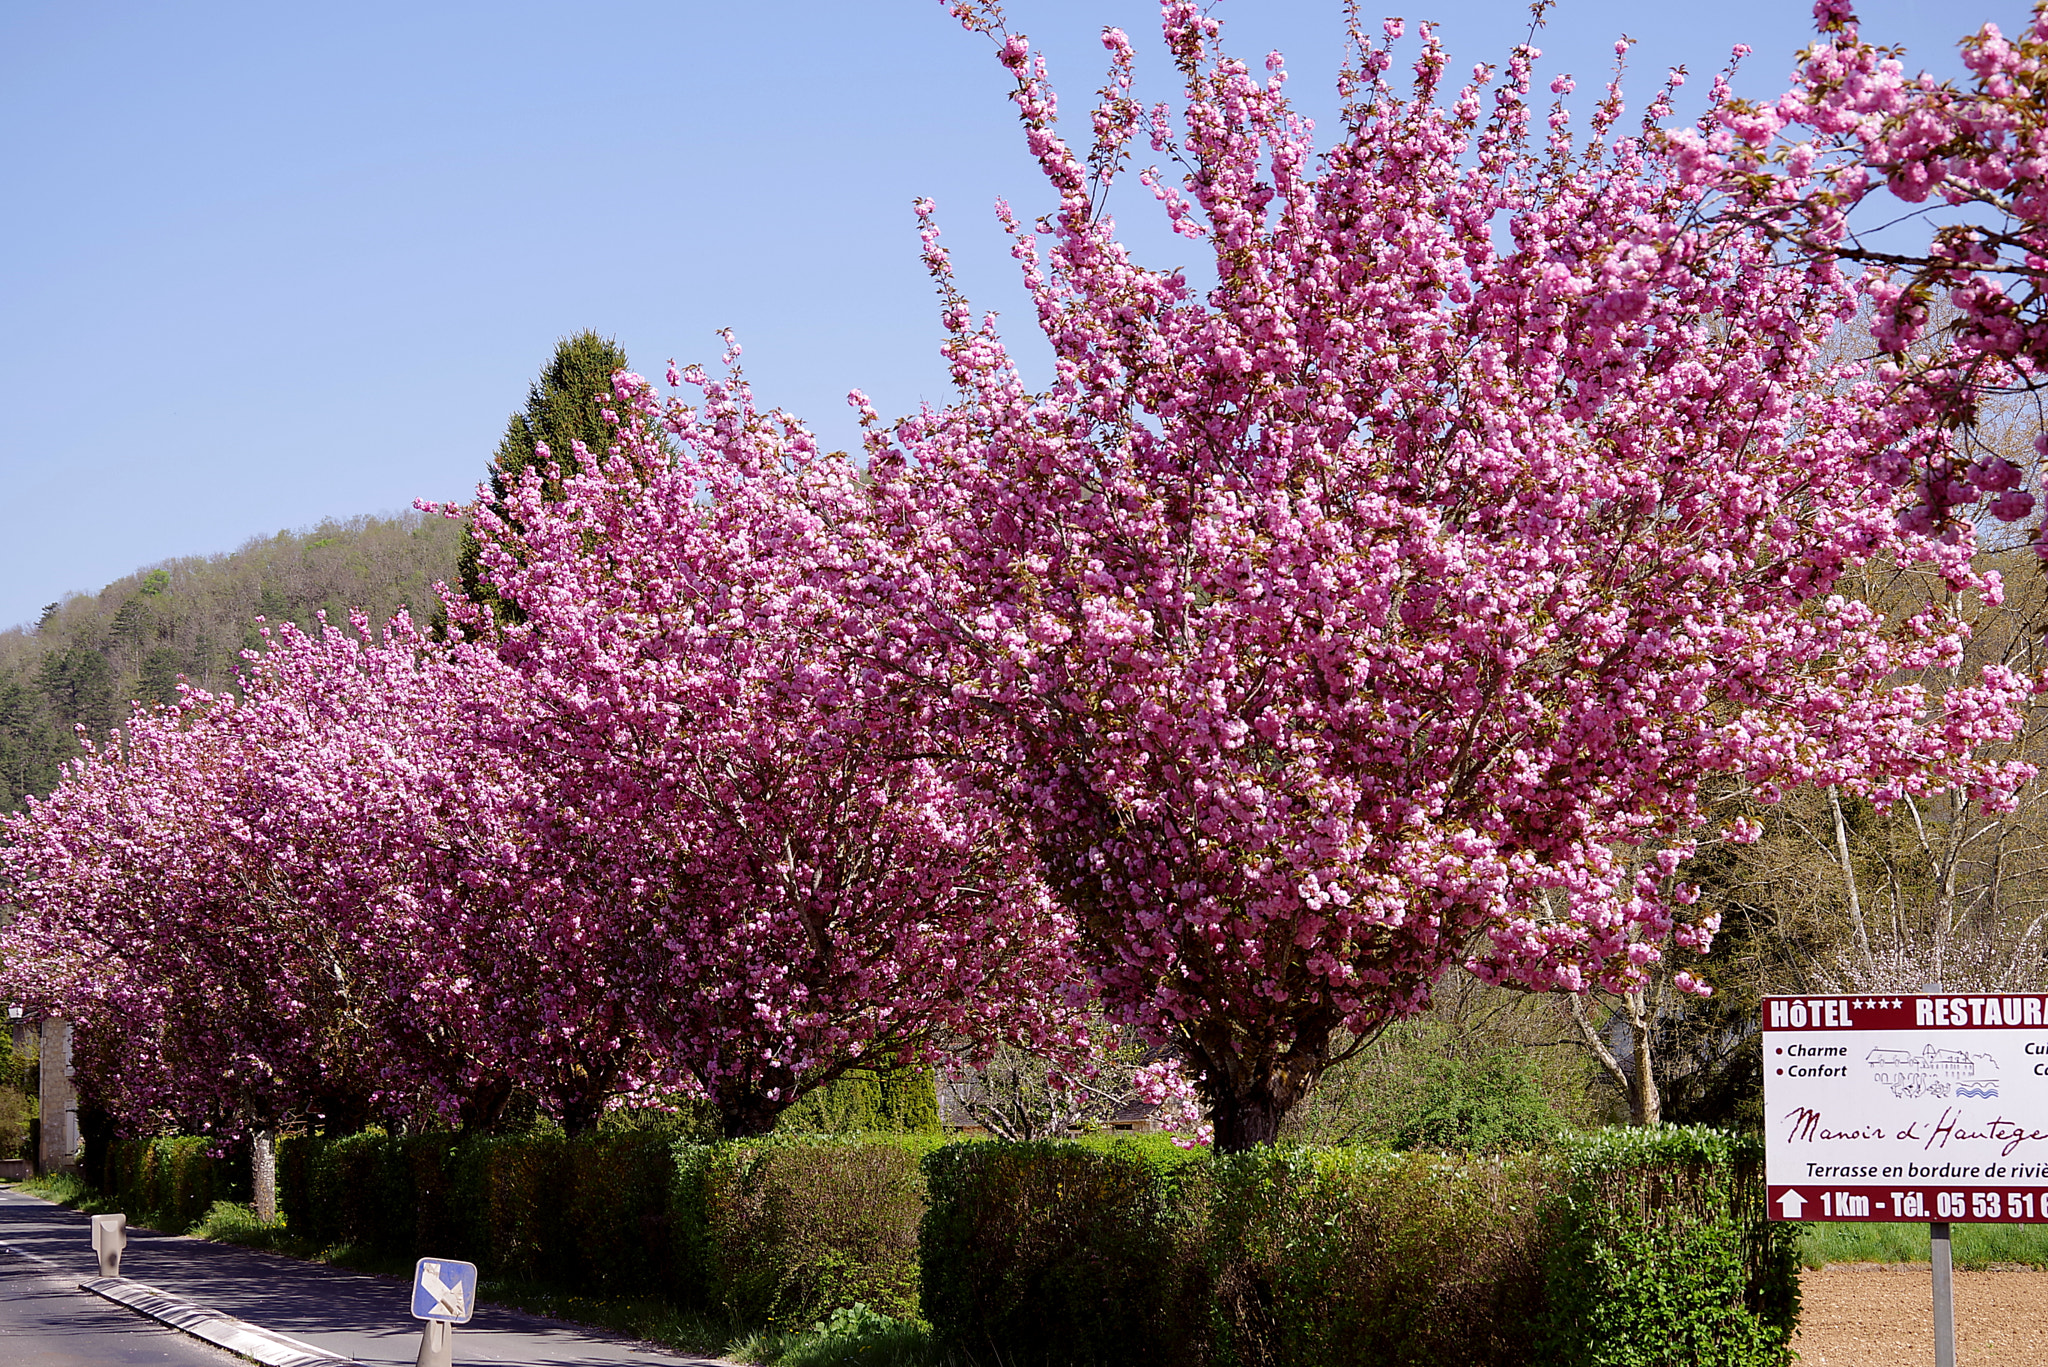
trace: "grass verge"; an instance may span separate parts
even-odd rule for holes
[[[1817,1268],[1833,1263],[1881,1263],[1926,1262],[1931,1258],[1930,1232],[1926,1223],[1858,1223],[1809,1224],[1799,1238],[1799,1256],[1804,1267]],[[2048,1268],[2048,1225],[1984,1224],[1951,1224],[1953,1260],[1958,1269],[1977,1270],[1996,1264]]]
[[[74,1173],[59,1173],[29,1177],[13,1184],[13,1189],[89,1214],[120,1213],[118,1204],[98,1194]]]

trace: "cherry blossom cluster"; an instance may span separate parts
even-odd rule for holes
[[[1006,1040],[1055,1050],[1085,1046],[1080,989],[1069,956],[1073,918],[1047,894],[1027,832],[961,781],[962,762],[939,742],[928,706],[858,648],[843,590],[865,572],[862,543],[843,534],[865,522],[864,478],[844,455],[821,453],[810,433],[784,414],[759,412],[737,371],[715,380],[690,372],[699,403],[660,402],[638,375],[616,377],[619,440],[609,453],[582,452],[558,499],[535,477],[507,502],[508,517],[475,512],[491,582],[524,620],[496,631],[478,609],[460,610],[519,684],[509,711],[481,721],[490,744],[547,764],[547,843],[561,894],[583,907],[594,988],[628,1003],[634,1033],[661,1063],[648,1085],[693,1088],[715,1101],[731,1132],[757,1132],[803,1090],[853,1064],[927,1057],[938,1045]]]
[[[1063,132],[1046,62],[991,2],[957,0],[954,16],[993,41],[1053,207],[1036,221],[999,206],[1054,365],[1035,387],[957,287],[931,202],[916,206],[956,396],[889,424],[855,391],[865,450],[830,454],[794,417],[757,407],[729,343],[723,368],[613,377],[614,441],[466,511],[509,619],[451,600],[451,640],[290,636],[253,667],[247,694],[148,715],[9,828],[4,867],[24,912],[6,939],[3,989],[92,1017],[134,1113],[277,1111],[367,1069],[377,1095],[449,1116],[516,1085],[571,1115],[618,1096],[701,1095],[739,1135],[848,1066],[1012,1045],[1085,1054],[1091,1009],[1187,1060],[1187,1076],[1147,1078],[1162,1099],[1197,1087],[1224,1148],[1263,1142],[1347,1043],[1425,1007],[1446,970],[1531,990],[1623,989],[1716,931],[1680,868],[1715,825],[1713,791],[1837,783],[1881,801],[1953,787],[1998,805],[2032,772],[1974,751],[2014,736],[2034,681],[1993,666],[1937,692],[1911,680],[1963,659],[1966,602],[2002,593],[1951,506],[2020,489],[2012,468],[1961,463],[1937,405],[1899,401],[1898,369],[1829,360],[1834,329],[1889,296],[1887,281],[1785,260],[1772,222],[1709,223],[1741,108],[1721,94],[1700,137],[1665,136],[1668,87],[1629,130],[1617,75],[1574,140],[1568,77],[1538,101],[1532,47],[1458,82],[1436,33],[1421,25],[1406,87],[1394,75],[1403,24],[1351,34],[1340,129],[1327,147],[1288,99],[1278,55],[1258,74],[1220,48],[1220,24],[1192,0],[1163,0],[1161,30],[1185,89],[1178,106],[1140,104],[1129,37],[1105,31],[1110,72],[1077,143]],[[1198,271],[1135,262],[1105,207],[1133,179],[1203,259]],[[1932,574],[1947,594],[1908,616],[1886,616],[1849,591],[1860,571],[1908,567]]]
[[[1673,132],[1678,170],[1689,182],[1726,191],[1723,214],[1776,235],[1822,272],[1862,267],[1873,338],[1890,359],[1879,375],[1896,385],[1895,403],[1934,427],[1968,428],[1990,393],[2039,387],[2048,351],[2048,75],[2048,8],[2036,5],[2031,22],[2013,39],[1988,23],[1960,43],[1969,78],[1961,85],[1909,69],[1904,50],[1870,43],[1847,0],[1819,0],[1814,9],[1820,39],[1801,54],[1790,90],[1769,104],[1723,99],[1700,128]],[[2024,521],[2035,513],[2036,495],[2013,462],[1995,455],[1974,459],[1937,445],[1915,453],[1916,496],[1906,513],[1915,529],[1952,528],[1980,504],[2002,522]],[[1930,225],[1924,245],[1899,241],[1904,227],[1874,228],[1913,217]],[[2035,450],[2048,455],[2048,435]]]
[[[1714,928],[1676,872],[1705,821],[1704,783],[1846,783],[1882,798],[1954,783],[1998,799],[2022,774],[1970,757],[1978,741],[2010,735],[2031,682],[1997,668],[1937,698],[1901,681],[1958,653],[1966,627],[1946,606],[1892,623],[1841,590],[1864,565],[1930,563],[1958,596],[2000,591],[1973,567],[1967,526],[1942,543],[1899,516],[1912,499],[1877,453],[1941,448],[1942,432],[1892,403],[1884,375],[1825,361],[1824,340],[1864,302],[1849,281],[1781,264],[1765,231],[1697,231],[1707,193],[1659,131],[1668,89],[1628,135],[1618,83],[1594,102],[1586,144],[1573,143],[1566,79],[1534,131],[1532,48],[1452,83],[1448,53],[1425,24],[1405,92],[1392,77],[1399,21],[1370,37],[1354,27],[1341,132],[1325,150],[1287,99],[1278,55],[1258,74],[1220,49],[1217,22],[1192,0],[1165,0],[1162,33],[1186,86],[1178,117],[1134,103],[1129,40],[1104,33],[1112,74],[1078,144],[1063,135],[1045,62],[992,4],[954,4],[956,18],[994,42],[1055,209],[1032,226],[1001,209],[1054,361],[1051,386],[1035,392],[956,288],[931,204],[918,206],[959,399],[888,427],[869,417],[868,651],[928,697],[996,799],[1027,819],[1113,1014],[1187,1050],[1228,1147],[1263,1140],[1344,1039],[1423,1008],[1447,965],[1533,989],[1627,986],[1675,939],[1703,947]],[[1202,275],[1136,264],[1103,209],[1141,136],[1169,168],[1137,173],[1178,233],[1209,248]]]
[[[515,817],[531,788],[517,765],[469,743],[468,710],[503,677],[452,661],[398,618],[377,646],[332,626],[315,639],[284,626],[238,697],[189,692],[176,709],[137,712],[116,742],[75,762],[55,795],[12,819],[0,855],[18,914],[6,929],[5,993],[13,1002],[73,1017],[81,1070],[97,1098],[132,1128],[176,1118],[222,1132],[335,1116],[442,1114],[452,1120],[506,1068],[530,1071],[521,961],[534,930],[503,890],[522,886],[524,840]]]

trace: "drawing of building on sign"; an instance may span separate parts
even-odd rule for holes
[[[1896,1098],[1925,1096],[1993,1098],[1999,1095],[1995,1058],[1987,1054],[1972,1054],[1961,1050],[1941,1049],[1929,1044],[1916,1054],[1906,1050],[1877,1048],[1871,1050],[1865,1057],[1875,1081],[1889,1088]]]

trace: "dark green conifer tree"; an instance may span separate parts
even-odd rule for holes
[[[612,434],[601,413],[611,393],[611,376],[628,365],[626,356],[614,341],[587,330],[560,340],[550,363],[530,388],[525,408],[513,414],[488,468],[488,504],[503,517],[506,496],[516,489],[523,473],[538,461],[538,447],[545,442],[553,462],[564,476],[577,471],[574,443],[580,440],[590,452],[601,453],[609,446]],[[472,528],[464,529],[457,567],[462,591],[471,599],[488,606],[501,621],[517,610],[498,599],[481,566],[480,545]],[[560,488],[559,477],[549,477],[545,486],[551,498]]]
[[[66,729],[82,725],[93,739],[102,740],[111,733],[123,715],[115,697],[113,672],[104,652],[80,641],[63,651],[43,657],[36,682],[57,722]]]
[[[47,794],[55,785],[62,762],[77,752],[70,734],[54,722],[40,693],[13,676],[0,672],[0,814],[18,810],[27,796]]]

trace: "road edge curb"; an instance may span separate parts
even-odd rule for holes
[[[358,1361],[217,1312],[131,1279],[104,1276],[79,1283],[80,1288],[182,1332],[269,1367],[360,1367]]]

